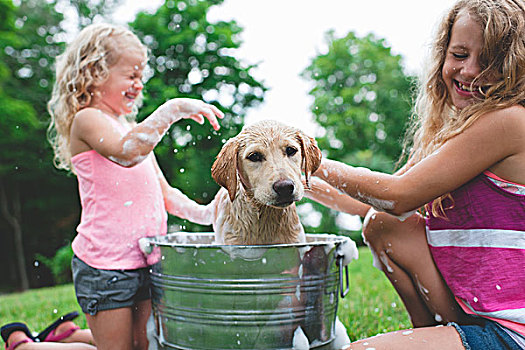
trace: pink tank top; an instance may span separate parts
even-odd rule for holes
[[[72,244],[73,251],[81,260],[93,267],[103,269],[133,269],[145,267],[154,263],[157,256],[153,254],[146,257],[139,248],[138,240],[143,237],[162,235],[167,233],[167,215],[161,190],[151,155],[137,165],[130,168],[126,168],[116,164],[94,151],[90,150],[76,155],[71,159],[76,173],[79,185],[79,191],[82,209],[81,220],[77,228],[77,235]],[[116,128],[124,134],[127,130],[115,120],[111,119],[114,123]]]
[[[491,173],[480,175],[451,193],[454,201],[445,200],[443,204],[446,209],[446,218],[434,217],[430,212],[427,221],[427,237],[433,258],[444,279],[459,303],[467,313],[476,314],[496,321],[500,324],[520,334],[525,336],[525,195],[519,193],[524,185],[508,183],[501,179],[497,180],[489,178]],[[503,186],[498,182],[506,182]]]

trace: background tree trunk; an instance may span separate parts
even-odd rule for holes
[[[11,202],[12,211],[9,210],[9,199],[6,193],[4,181],[0,178],[0,205],[3,216],[13,229],[15,249],[15,253],[21,290],[24,291],[29,289],[29,285],[25,261],[25,256],[23,246],[23,238],[21,224],[21,212],[20,193],[17,185],[13,186]]]

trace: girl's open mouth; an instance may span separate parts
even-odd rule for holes
[[[453,80],[457,93],[463,96],[470,97],[476,95],[481,96],[481,92],[479,91],[483,91],[483,87],[474,85],[472,85],[469,83],[463,83],[456,80]]]

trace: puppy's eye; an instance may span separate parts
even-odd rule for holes
[[[291,157],[292,156],[296,154],[297,153],[297,149],[293,147],[289,146],[287,146],[285,151],[287,156]]]
[[[254,153],[250,153],[247,157],[247,159],[253,162],[261,162],[263,159],[263,155],[261,153],[257,152],[252,152]]]

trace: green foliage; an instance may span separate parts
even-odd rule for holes
[[[335,38],[333,32],[328,32],[326,37],[329,48],[328,53],[317,56],[303,73],[304,77],[313,81],[314,86],[310,93],[314,98],[312,109],[316,121],[326,129],[326,135],[318,139],[319,144],[326,152],[328,157],[357,165],[374,165],[378,170],[393,169],[392,162],[401,155],[400,143],[410,114],[411,105],[410,96],[412,85],[412,78],[405,76],[401,63],[401,56],[393,55],[382,39],[377,39],[371,34],[361,39],[351,32],[342,38]],[[370,158],[360,152],[367,152],[376,158],[372,163]]]
[[[46,257],[40,254],[36,254],[36,260],[42,263],[50,269],[57,284],[62,284],[67,283],[72,281],[71,262],[73,256],[73,252],[70,244],[69,244],[58,249],[55,255],[51,258]]]

